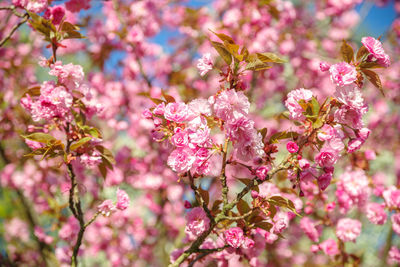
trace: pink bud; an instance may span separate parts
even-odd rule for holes
[[[185,199],[184,206],[186,209],[190,209],[192,206],[190,202],[186,200]]]
[[[295,142],[291,141],[288,142],[286,147],[289,153],[294,153],[298,152],[299,148],[297,144]]]
[[[251,197],[254,199],[258,197],[259,195],[259,193],[257,191],[253,190],[251,192]]]
[[[330,69],[330,65],[328,63],[324,62],[320,62],[320,70],[323,72],[325,72],[329,70]]]

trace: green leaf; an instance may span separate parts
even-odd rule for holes
[[[233,44],[235,44],[234,40],[229,36],[225,34],[221,33],[217,33],[211,30],[210,30],[213,34],[217,36],[221,41]]]
[[[282,132],[278,132],[271,136],[269,140],[270,143],[277,143],[279,139],[280,140],[283,139],[294,138],[298,137],[298,133],[296,132],[288,132],[284,131]]]
[[[103,177],[105,179],[106,179],[107,173],[107,168],[105,164],[104,163],[100,163],[98,166],[99,171]]]
[[[162,90],[162,95],[167,102],[167,103],[176,102],[175,98],[170,95],[167,94],[167,92],[166,94],[164,90]]]
[[[232,56],[231,54],[222,43],[211,41],[211,44],[214,48],[228,65],[230,65],[232,61]]]
[[[101,154],[110,164],[114,164],[116,163],[111,151],[106,148],[102,146],[98,145],[97,147],[96,145],[96,148]]]
[[[263,62],[283,63],[287,62],[286,61],[286,60],[280,58],[280,57],[273,53],[266,52],[264,53],[256,53],[258,58]]]
[[[298,214],[295,207],[293,202],[292,201],[281,196],[271,196],[267,201],[271,204],[281,207],[287,208],[288,209],[297,215],[299,215]]]
[[[262,70],[270,69],[271,67],[271,66],[257,58],[249,58],[250,61],[247,64],[245,70],[259,71]]]
[[[61,28],[62,31],[67,31],[65,32],[79,30],[81,29],[77,26],[70,23],[66,21],[64,21]]]
[[[242,215],[250,211],[251,210],[247,202],[242,199],[238,202],[237,207],[237,208],[240,214]]]
[[[259,222],[254,225],[255,227],[263,229],[267,231],[271,231],[269,230],[274,226],[270,223],[266,222]]]
[[[261,135],[262,137],[262,139],[263,141],[268,131],[268,129],[266,128],[264,128],[258,131]]]
[[[82,146],[88,142],[93,138],[90,137],[85,137],[81,139],[76,142],[70,146],[71,151],[73,151]]]
[[[37,132],[39,133],[34,133],[27,135],[21,135],[23,138],[42,143],[46,143],[46,144],[51,141],[55,141],[58,140],[49,134],[43,133],[41,133]]]
[[[344,40],[343,41],[340,49],[343,60],[349,63],[354,59],[354,52],[352,47]]]
[[[370,69],[381,68],[385,68],[377,62],[363,62],[359,65],[361,69]]]
[[[374,86],[380,90],[383,95],[384,95],[382,84],[380,79],[377,73],[374,72],[370,70],[364,69],[360,70],[364,73],[367,78]]]
[[[319,111],[320,107],[318,102],[316,98],[314,97],[313,96],[311,100],[312,110],[312,114],[314,115],[318,115],[319,113]]]
[[[356,56],[357,61],[364,57],[365,55],[369,54],[369,52],[363,44],[359,49]]]
[[[209,203],[209,192],[205,190],[203,190],[199,185],[199,188],[198,189],[200,194],[206,205],[207,207]]]

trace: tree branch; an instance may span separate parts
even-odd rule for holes
[[[29,14],[27,13],[25,13],[22,20],[12,28],[11,32],[0,41],[0,47],[2,47],[11,37],[18,28],[26,22],[29,18]]]

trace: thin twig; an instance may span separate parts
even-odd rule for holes
[[[27,12],[24,16],[24,17],[19,23],[14,26],[9,34],[0,41],[0,47],[2,47],[11,37],[18,28],[26,22],[29,18],[29,16]]]

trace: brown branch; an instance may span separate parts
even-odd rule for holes
[[[199,191],[199,189],[195,186],[194,181],[194,179],[189,170],[188,174],[191,188],[194,192],[196,197],[200,203],[199,203],[202,207],[205,212],[206,212],[207,216],[210,220],[212,222],[214,221],[214,217],[212,216],[211,212],[208,208],[207,204],[204,200],[202,196]]]
[[[199,251],[198,252],[202,254],[200,254],[190,263],[188,267],[193,267],[195,263],[208,255],[213,253],[215,252],[219,252],[223,250],[228,247],[230,246],[226,245],[223,247],[212,249],[199,249]]]
[[[22,20],[12,28],[11,32],[0,41],[0,47],[2,47],[11,37],[18,28],[26,22],[29,18],[29,17],[28,13],[25,13]]]

